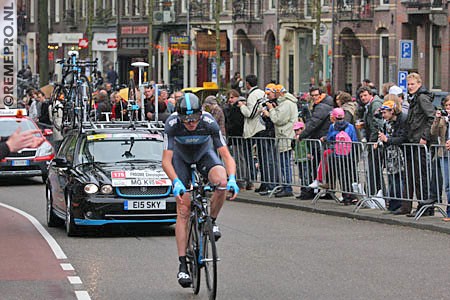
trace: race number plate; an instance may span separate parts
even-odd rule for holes
[[[164,200],[129,200],[124,202],[124,209],[127,210],[157,210],[166,209],[166,201]]]
[[[13,160],[12,162],[12,166],[27,166],[29,165],[29,161],[27,160]]]

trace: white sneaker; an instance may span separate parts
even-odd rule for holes
[[[314,180],[308,187],[315,189],[317,189],[319,187],[319,183],[321,183],[317,180]]]
[[[216,241],[218,241],[220,239],[221,235],[220,229],[219,228],[217,224],[213,223],[213,232],[215,240]]]

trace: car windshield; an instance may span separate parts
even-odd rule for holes
[[[31,129],[36,130],[34,129],[38,129],[33,122],[29,120],[24,118],[20,119],[12,118],[0,118],[0,136],[8,136],[12,134],[18,127],[21,127],[21,132],[26,131]],[[35,134],[36,136],[40,136],[39,134]]]
[[[161,161],[163,149],[163,143],[161,140],[147,139],[141,139],[133,137],[126,139],[115,139],[84,140],[81,151],[82,155],[81,161],[84,162],[112,163],[123,162],[150,161]]]

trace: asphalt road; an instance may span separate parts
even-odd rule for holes
[[[220,257],[218,299],[448,299],[450,271],[447,259],[450,247],[449,235],[410,228],[309,213],[300,211],[235,202],[227,202],[218,220],[223,236],[218,244]],[[83,282],[92,299],[208,299],[203,287],[199,296],[192,295],[191,290],[179,287],[176,281],[177,257],[173,227],[134,228],[115,226],[93,231],[87,237],[67,238],[63,228],[48,228],[49,233],[56,239]],[[36,178],[17,181],[0,180],[0,202],[16,207],[32,215],[45,225],[45,206],[44,185]]]

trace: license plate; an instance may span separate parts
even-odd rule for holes
[[[27,160],[13,160],[12,162],[12,166],[27,166],[29,165],[29,161]]]
[[[124,209],[127,210],[157,210],[166,209],[166,201],[164,200],[129,200],[124,202]]]

